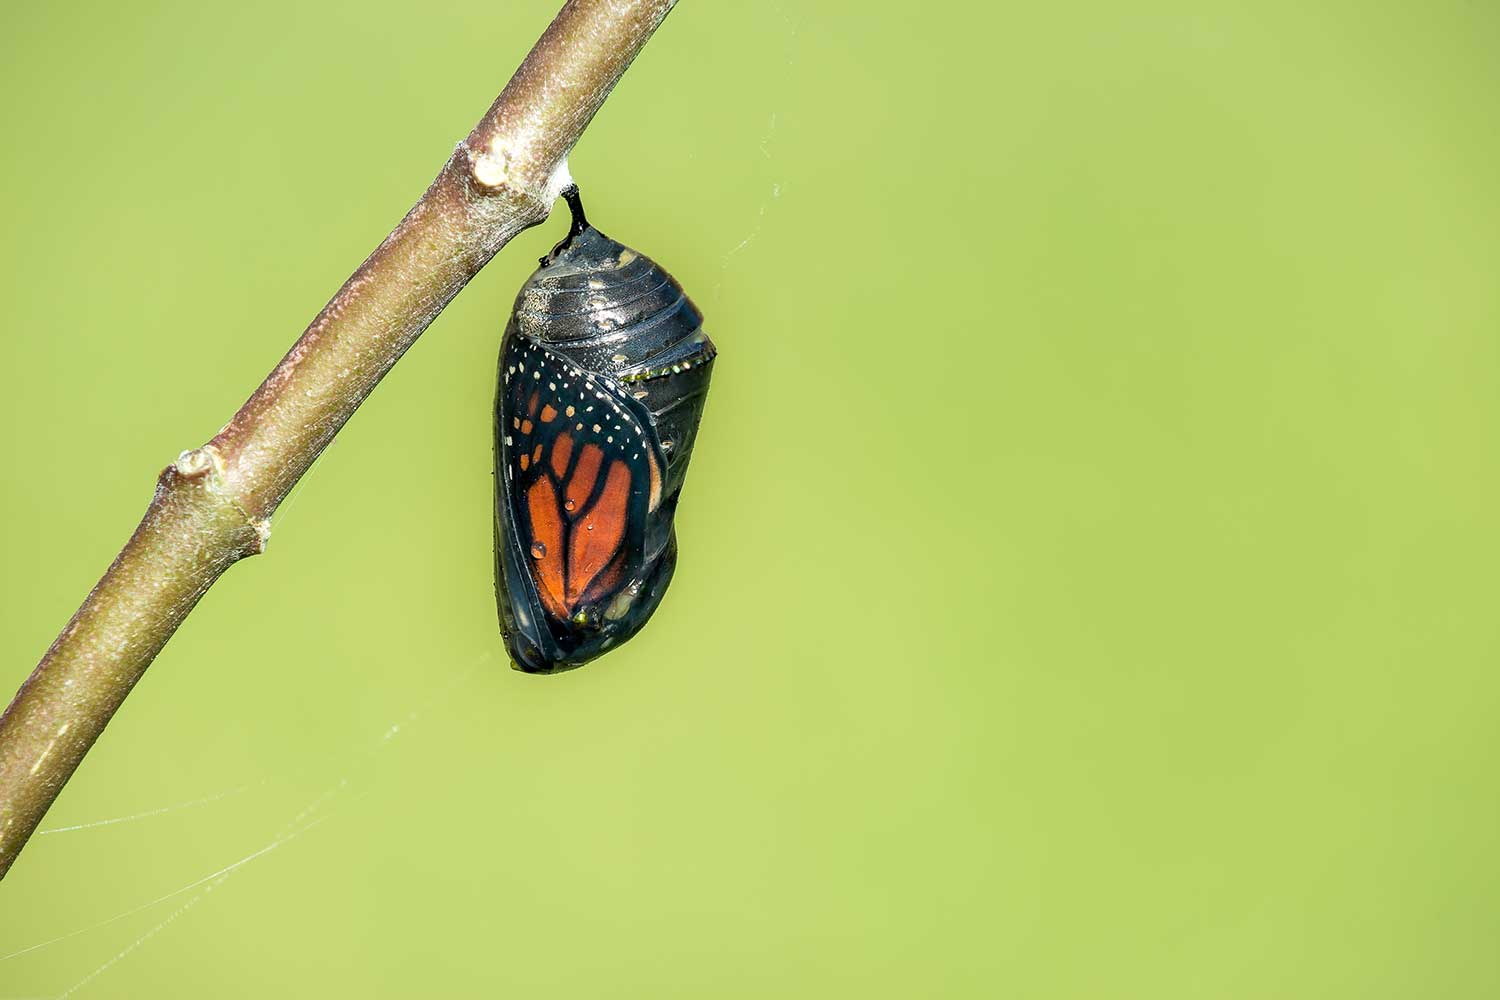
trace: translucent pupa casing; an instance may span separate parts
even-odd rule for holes
[[[579,666],[636,635],[660,604],[676,565],[675,513],[702,413],[716,350],[702,329],[702,315],[673,277],[651,259],[606,236],[587,222],[575,189],[564,193],[573,211],[573,228],[521,288],[502,341],[495,408],[495,484],[496,591],[502,635],[514,665],[524,672],[553,673]]]

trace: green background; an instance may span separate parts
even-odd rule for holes
[[[1485,2],[1210,2],[871,5],[682,3],[611,99],[571,160],[595,223],[669,266],[695,297],[722,352],[678,527],[682,556],[675,586],[643,636],[582,672],[536,679],[506,669],[491,594],[490,410],[498,335],[515,290],[564,226],[559,218],[522,236],[466,290],[360,411],[277,517],[270,549],[216,585],[149,673],[55,805],[38,836],[0,889],[0,955],[51,942],[0,963],[0,1000],[79,990],[81,996],[974,997],[1478,997],[1500,992],[1496,713],[1500,255],[1500,14]],[[10,4],[0,18],[1,337],[0,682],[18,685],[139,518],[158,468],[212,435],[433,176],[552,15],[554,3],[269,3]]]

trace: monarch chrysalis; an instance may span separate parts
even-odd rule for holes
[[[552,673],[579,666],[634,636],[657,608],[673,574],[677,554],[673,519],[703,408],[716,349],[701,329],[702,315],[673,278],[655,262],[600,233],[587,222],[576,186],[562,192],[572,212],[572,228],[522,287],[506,329],[500,355],[495,412],[496,589],[502,635],[514,665],[523,672]]]

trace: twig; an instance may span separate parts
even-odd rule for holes
[[[566,157],[621,76],[676,0],[568,0],[479,124],[458,147],[421,199],[329,302],[257,391],[208,444],[182,454],[160,477],[153,501],[131,538],[0,718],[0,878],[4,875],[61,789],[137,681],[204,592],[237,560],[264,551],[271,514],[368,394],[458,291],[518,232],[544,221],[566,179]]]

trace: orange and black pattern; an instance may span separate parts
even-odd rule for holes
[[[662,477],[655,448],[641,422],[608,379],[595,377],[520,335],[511,339],[502,375],[510,426],[503,427],[502,464],[541,604],[552,617],[565,622],[608,599],[637,568],[631,554],[641,551],[645,515],[659,505]]]
[[[575,192],[568,193],[575,226],[522,289],[502,347],[496,407],[496,574],[502,633],[518,669],[546,673],[576,667],[633,636],[655,610],[675,568],[676,548],[672,521],[706,392],[715,348],[701,330],[701,316],[671,277],[654,263],[588,226]]]

